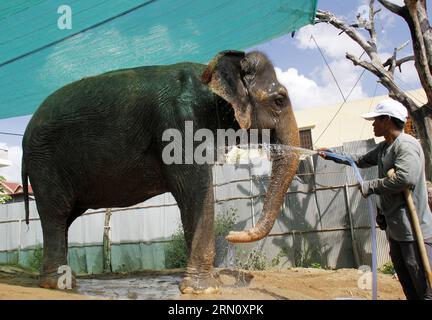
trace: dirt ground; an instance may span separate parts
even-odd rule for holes
[[[294,268],[289,270],[258,271],[246,272],[246,276],[248,275],[252,276],[249,283],[243,287],[236,287],[231,286],[236,278],[223,270],[221,272],[221,279],[225,286],[222,287],[220,293],[199,296],[195,295],[181,295],[179,299],[222,299],[274,300],[321,300],[344,299],[371,299],[371,289],[360,289],[357,283],[361,275],[357,269],[350,269],[328,270],[306,268]],[[397,279],[391,275],[378,273],[378,292],[377,296],[379,300],[400,300],[405,299],[403,292]]]
[[[342,299],[371,299],[371,289],[360,289],[357,283],[361,275],[357,269],[328,270],[305,268],[294,268],[286,270],[254,271],[240,271],[224,269],[219,270],[219,279],[222,285],[218,294],[209,294],[191,295],[187,294],[170,297],[170,299],[189,300],[229,300],[233,299],[242,300],[319,300]],[[101,299],[101,297],[95,297],[57,290],[50,290],[37,287],[37,274],[26,272],[17,268],[0,268],[0,300],[32,300]],[[378,273],[378,300],[400,300],[405,298],[397,278],[390,275]]]

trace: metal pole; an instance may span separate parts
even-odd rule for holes
[[[18,259],[17,263],[19,264],[20,259],[21,243],[21,225],[22,219],[18,219]]]
[[[250,186],[251,204],[251,212],[252,222],[252,226],[255,227],[255,218],[254,203],[254,199],[252,195],[252,189],[253,187],[251,173],[251,166],[250,157],[249,159],[249,164],[248,169]]]
[[[112,213],[110,208],[107,208],[106,211],[104,224],[103,243],[103,268],[104,272],[110,272],[112,271],[111,262],[111,252],[110,231],[110,218]]]
[[[214,214],[218,213],[217,212],[217,187],[218,189],[217,180],[217,172],[219,167],[215,166],[214,165],[212,169],[213,175],[214,184],[213,186],[214,200],[213,198],[214,206]]]

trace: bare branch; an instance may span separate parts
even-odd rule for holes
[[[412,56],[409,56],[402,58],[398,60],[393,60],[393,57],[391,57],[384,62],[383,67],[391,66],[393,62],[391,61],[394,61],[395,67],[399,67],[400,71],[401,70],[400,68],[402,64],[409,61],[413,61],[415,60],[414,55],[410,55]]]
[[[398,51],[399,51],[406,47],[408,45],[409,41],[407,41],[395,49],[397,50]]]
[[[373,14],[374,16],[378,13],[382,11],[381,8],[375,11],[374,12]]]
[[[397,66],[401,72],[401,67],[402,63],[412,60],[415,60],[413,55],[408,57],[403,58],[399,60],[397,60],[397,52],[403,49],[409,42],[410,41],[406,41],[406,42],[394,49],[393,55],[389,58],[383,63],[383,67],[389,67],[388,72],[394,75],[395,70]]]
[[[391,57],[391,62],[390,66],[388,70],[388,72],[392,74],[393,78],[394,76],[394,71],[396,67],[397,48],[395,48],[393,54],[392,59]]]
[[[346,58],[353,62],[354,65],[356,66],[360,66],[375,74],[379,77],[381,76],[381,75],[373,65],[372,63],[362,60],[361,60],[353,55],[348,53],[346,53]]]
[[[377,46],[377,41],[375,28],[374,15],[374,0],[370,0],[369,9],[369,24],[367,29],[370,35],[371,40],[370,41],[371,46],[373,46],[376,50]]]
[[[420,25],[421,33],[423,36],[424,43],[426,52],[428,59],[429,68],[432,69],[432,29],[430,25],[426,8],[426,3],[423,1],[421,5],[418,8],[417,12]]]
[[[413,60],[412,56],[403,58],[398,60],[396,57],[397,52],[406,45],[406,44],[394,49],[394,54],[384,64],[378,55],[376,46],[373,40],[366,41],[356,29],[339,19],[333,13],[318,10],[316,17],[318,22],[324,22],[329,23],[342,32],[345,32],[351,39],[359,44],[363,48],[370,58],[370,61],[361,60],[361,57],[357,57],[349,53],[346,53],[346,58],[351,61],[356,66],[360,66],[369,71],[378,77],[381,84],[388,89],[390,95],[394,97],[399,101],[404,103],[411,112],[415,112],[419,108],[403,91],[395,82],[393,77],[394,69],[401,66],[404,63],[408,61]],[[409,12],[405,6],[403,7],[397,7],[400,9]],[[375,36],[369,32],[371,38]],[[370,14],[370,18],[374,16],[374,14]],[[371,0],[372,4],[375,0]],[[369,7],[373,10],[373,6]],[[368,27],[372,27],[370,23]],[[385,69],[389,66],[389,70]],[[381,2],[383,0],[377,0]]]
[[[420,1],[414,0],[404,0],[409,13],[409,17],[405,19],[409,25],[414,48],[415,58],[415,65],[420,78],[423,88],[429,88],[429,90],[425,90],[428,98],[429,103],[432,103],[432,76],[428,54],[430,54],[430,38],[424,38],[423,35],[421,21],[424,26],[425,12],[425,4]]]
[[[347,53],[346,58],[353,62],[354,66],[360,66],[364,68],[374,74],[378,77],[380,83],[389,90],[389,95],[404,104],[411,112],[415,112],[419,107],[404,91],[400,89],[393,79],[392,74],[387,71],[382,67],[378,66],[373,63],[361,60],[351,54]]]
[[[356,42],[363,48],[370,58],[370,62],[368,61],[362,60],[349,53],[346,53],[346,58],[353,62],[354,66],[360,66],[374,74],[379,78],[381,83],[391,92],[397,92],[399,96],[402,91],[393,80],[393,73],[394,69],[398,64],[395,54],[388,60],[388,65],[390,65],[390,72],[386,70],[377,53],[376,44],[371,40],[366,42],[363,38],[355,29],[343,21],[339,19],[333,14],[329,12],[317,11],[317,18],[319,22],[326,22],[331,24],[338,29],[347,34],[350,38]],[[401,64],[407,59],[405,58],[398,62]],[[372,4],[370,8],[373,10],[373,4],[374,0],[371,0]],[[372,13],[369,17],[373,17]],[[398,52],[395,48],[395,53]]]
[[[399,6],[387,0],[378,0],[380,3],[382,5],[387,9],[397,15],[402,16],[404,15],[404,7]]]
[[[375,48],[368,43],[361,35],[360,33],[356,31],[353,27],[350,26],[345,22],[339,19],[332,13],[319,10],[317,10],[316,17],[318,20],[318,22],[325,22],[331,24],[338,29],[344,32],[352,39],[356,42],[363,48],[370,58],[372,60],[377,60],[378,56]]]

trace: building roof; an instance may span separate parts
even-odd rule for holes
[[[1,185],[3,189],[5,194],[11,196],[17,196],[23,194],[23,189],[22,184],[17,183],[13,182],[4,181],[0,181],[0,185]],[[33,191],[31,185],[29,185],[29,194],[33,194]]]

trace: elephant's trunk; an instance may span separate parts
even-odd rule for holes
[[[288,150],[291,148],[283,148],[284,146],[295,147],[300,146],[300,140],[297,126],[291,106],[289,112],[283,117],[286,119],[280,119],[280,125],[276,130],[276,135],[278,140],[282,145],[282,152],[278,154],[272,151],[272,158],[273,162],[272,166],[271,179],[266,195],[263,208],[263,212],[255,226],[248,230],[239,232],[231,231],[226,238],[229,242],[237,243],[258,241],[268,235],[271,230],[278,215],[286,193],[293,178],[297,170],[299,162],[299,156],[297,152]]]

